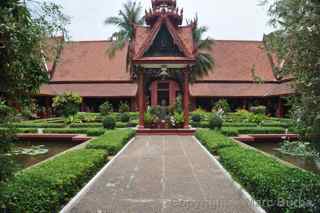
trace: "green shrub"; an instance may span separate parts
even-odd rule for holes
[[[184,114],[182,113],[176,112],[174,113],[175,127],[182,127],[184,123]]]
[[[114,155],[119,151],[120,151],[123,146],[135,135],[135,131],[131,129],[117,129],[119,130],[114,130],[108,131],[102,136],[90,142],[87,146],[88,149],[102,149],[107,151],[110,155]]]
[[[286,122],[282,122],[268,121],[264,121],[262,124],[263,127],[277,127],[288,128],[292,126],[292,124]]]
[[[66,125],[59,123],[61,124],[53,123],[15,123],[11,125],[16,128],[64,128],[65,126]]]
[[[57,96],[53,98],[53,107],[59,115],[61,115],[65,117],[72,116],[78,113],[79,111],[80,105],[82,102],[82,98],[77,94],[75,94],[71,92],[65,92],[64,94],[60,95]]]
[[[247,123],[241,122],[243,123],[239,122],[241,123],[237,122],[224,122],[223,125],[223,127],[257,127],[257,124],[255,123]]]
[[[320,212],[320,180],[319,176],[313,174],[296,168],[291,168],[277,161],[254,150],[241,147],[237,147],[230,147],[221,149],[218,151],[221,161],[224,166],[232,175],[260,204],[266,211],[271,213],[286,212]]]
[[[130,108],[127,102],[121,102],[119,107],[119,111],[120,113],[129,112],[130,110]]]
[[[36,133],[39,131],[35,128],[19,128],[15,129],[17,133]]]
[[[104,126],[100,123],[77,123],[75,124],[71,124],[70,127],[73,128],[101,128]]]
[[[310,173],[297,168],[290,167],[280,162],[257,151],[240,146],[218,132],[206,130],[197,130],[196,137],[213,153],[218,153],[221,162],[224,166],[231,174],[235,180],[239,182],[255,199],[267,212],[275,213],[282,212],[319,212],[320,208],[320,181],[319,176]]]
[[[112,104],[108,101],[106,101],[106,102],[101,105],[100,104],[99,110],[101,114],[101,115],[106,116],[113,112],[113,108]]]
[[[218,100],[215,104],[213,108],[213,111],[217,111],[221,109],[225,112],[226,112],[226,113],[231,111],[230,106],[227,100],[225,99],[222,99]]]
[[[312,146],[316,149],[319,154],[320,152],[320,115],[316,117],[313,123],[312,133],[311,136]]]
[[[93,137],[100,136],[104,134],[105,134],[105,130],[103,129],[88,129],[86,134],[89,136]]]
[[[85,134],[87,133],[87,129],[81,128],[47,128],[43,130],[44,132],[44,133],[61,134]]]
[[[260,105],[261,106],[256,106],[250,107],[250,112],[254,113],[255,114],[260,114],[265,115],[267,110],[266,106]]]
[[[240,134],[283,134],[285,133],[285,129],[280,127],[245,127],[241,128],[238,128],[239,135]]]
[[[132,120],[128,123],[128,127],[136,127],[139,123],[139,121],[137,120]]]
[[[193,114],[191,119],[192,119],[193,122],[197,123],[201,122],[201,115],[199,114]]]
[[[212,129],[218,129],[218,130],[222,128],[223,123],[223,119],[218,115],[215,113],[213,113],[211,117],[209,119],[209,128]]]
[[[130,117],[129,113],[121,113],[120,117],[120,121],[124,123],[128,123],[130,119]]]
[[[110,116],[108,116],[104,118],[103,123],[103,127],[106,129],[114,129],[116,127],[116,123],[114,118]]]
[[[79,112],[77,115],[78,119],[82,120],[80,121],[86,123],[90,123],[97,122],[98,116],[98,114],[96,113],[91,113]]]
[[[120,122],[116,122],[116,128],[128,128],[129,124],[128,123]]]
[[[200,122],[196,122],[192,121],[191,120],[190,125],[195,128],[200,128],[201,127],[201,123]]]
[[[202,129],[198,129],[195,135],[199,141],[201,141],[202,144],[207,147],[207,148],[210,152],[215,153],[220,149],[226,147],[234,146],[238,146],[237,144],[230,139],[225,137],[225,136],[220,133],[216,131]]]
[[[232,137],[240,135],[239,134],[239,132],[237,128],[231,128],[233,127],[225,128],[226,127],[222,128],[221,132],[226,136]]]
[[[201,122],[200,123],[200,127],[203,128],[209,128],[209,122],[207,121],[203,121]]]
[[[20,173],[11,181],[7,185],[3,190],[1,196],[9,212],[58,212],[62,205],[66,204],[96,173],[106,162],[106,152],[103,150],[93,150],[83,149],[66,153],[54,159]]]

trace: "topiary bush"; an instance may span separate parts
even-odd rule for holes
[[[114,129],[116,127],[116,123],[115,119],[111,116],[108,116],[104,118],[103,123],[103,127],[106,129]]]
[[[250,112],[254,113],[255,114],[260,114],[265,115],[267,110],[266,106],[260,105],[261,106],[256,106],[250,107]]]
[[[61,95],[59,95],[53,98],[53,103],[52,105],[55,110],[56,110],[57,114],[62,116],[67,117],[76,115],[79,111],[80,107],[80,105],[82,102],[82,98],[77,94],[75,94],[71,92],[66,92]]]
[[[126,123],[130,121],[130,117],[129,113],[121,113],[120,117],[120,121],[124,123]]]
[[[101,114],[101,115],[106,116],[113,112],[113,108],[112,104],[108,101],[106,101],[106,102],[101,105],[100,104],[99,110]]]
[[[213,111],[219,111],[221,109],[225,112],[230,112],[231,110],[230,106],[227,100],[225,99],[222,99],[218,100],[218,102],[216,102],[213,108]]]
[[[130,110],[130,108],[127,102],[120,102],[119,111],[120,113],[129,112]]]
[[[202,119],[200,114],[195,113],[195,114],[192,115],[191,119],[192,121],[197,123],[201,122],[201,118]]]
[[[209,128],[212,129],[216,129],[220,130],[221,129],[223,125],[223,121],[222,117],[217,114],[218,113],[213,113],[209,119]]]

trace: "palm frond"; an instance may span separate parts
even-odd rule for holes
[[[192,67],[192,71],[190,75],[191,82],[193,82],[200,78],[206,76],[213,70],[215,63],[213,58],[209,51],[211,51],[214,43],[214,41],[208,37],[204,38],[203,39],[204,35],[208,30],[208,28],[204,26],[200,27],[196,25],[193,30],[193,38],[196,44],[198,51],[196,57],[196,62],[194,66]]]

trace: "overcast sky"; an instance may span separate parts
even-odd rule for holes
[[[259,5],[260,0],[177,0],[178,6],[184,8],[185,18],[191,18],[198,14],[200,24],[209,27],[209,36],[215,39],[238,40],[262,40],[263,33],[268,33],[273,30],[268,24],[269,17],[267,15],[267,11],[265,7]],[[111,26],[105,26],[103,23],[106,17],[118,15],[118,11],[126,0],[53,0],[62,5],[64,9],[64,13],[71,18],[71,23],[69,27],[69,31],[71,35],[71,40],[100,40],[107,39],[115,29]],[[151,7],[151,0],[140,0],[145,9]]]

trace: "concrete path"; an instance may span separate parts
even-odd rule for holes
[[[94,182],[72,202],[62,212],[87,213],[185,213],[209,213],[213,212],[218,213],[247,213],[254,212],[252,206],[242,197],[240,192],[225,175],[222,170],[215,161],[211,159],[193,137],[185,136],[138,136],[134,142],[130,144]]]

